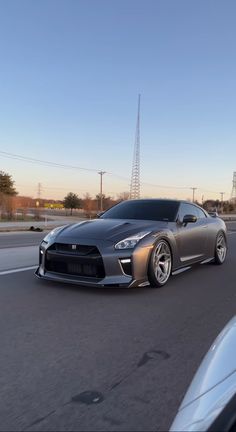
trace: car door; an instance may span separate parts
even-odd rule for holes
[[[204,259],[206,257],[207,249],[208,226],[207,221],[207,217],[202,209],[192,204],[188,203],[181,203],[180,205],[177,223],[177,238],[176,240],[180,258],[181,264],[186,264]],[[193,223],[183,224],[183,219],[185,215],[192,215],[196,216],[197,220]]]

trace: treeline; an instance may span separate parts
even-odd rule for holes
[[[72,215],[74,210],[80,210],[85,217],[90,217],[100,212],[101,199],[100,196],[92,197],[87,193],[82,198],[73,193],[69,193],[64,200],[58,200],[37,198],[33,198],[25,196],[12,196],[0,193],[0,217],[8,219],[13,219],[14,215],[17,211],[21,213],[22,217],[26,216],[27,212],[32,211],[36,213],[36,211],[42,213],[44,209],[54,211],[65,209]],[[111,197],[103,195],[102,200],[102,204],[103,210],[106,210],[125,198],[119,197],[115,199]]]
[[[39,210],[47,209],[56,210],[65,208],[69,210],[71,215],[74,210],[82,210],[86,217],[90,217],[101,211],[101,197],[99,194],[94,197],[87,193],[80,197],[75,193],[69,192],[63,200],[58,200],[38,198],[34,198],[26,196],[19,196],[14,186],[14,182],[12,176],[0,170],[0,218],[12,220],[18,210],[24,218],[30,210],[34,210],[38,218]],[[102,195],[102,209],[106,210],[118,202],[129,198],[129,192],[124,192],[119,194],[118,194],[116,198],[108,196]]]
[[[215,210],[216,210],[220,213],[231,213],[236,211],[236,200],[229,200],[221,202],[220,200],[207,200],[203,203],[202,207],[208,211]]]
[[[115,198],[110,196],[102,195],[102,200],[100,194],[93,197],[88,193],[87,193],[80,197],[74,192],[69,192],[63,200],[58,200],[38,198],[34,198],[26,196],[19,196],[15,188],[12,176],[0,170],[0,218],[12,219],[18,210],[20,212],[23,218],[24,218],[29,210],[35,209],[35,214],[39,215],[39,209],[50,209],[52,210],[67,209],[72,215],[74,210],[80,210],[87,217],[92,217],[102,210],[106,210],[121,201],[129,199],[129,192],[123,192],[118,194]],[[206,200],[203,204],[199,204],[208,211],[216,210],[220,213],[231,213],[236,212],[236,200],[225,201],[221,202],[220,200]]]
[[[72,215],[73,209],[83,209],[85,217],[90,217],[95,214],[100,212],[108,209],[117,203],[121,201],[129,199],[129,193],[125,192],[118,194],[116,198],[104,195],[103,193],[102,198],[99,193],[94,199],[88,192],[81,198],[77,195],[71,192],[65,197],[66,198],[62,201],[64,208],[69,209]]]

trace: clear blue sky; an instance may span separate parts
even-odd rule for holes
[[[106,170],[130,178],[133,152],[138,93],[141,93],[141,182],[182,187],[198,186],[197,197],[220,197],[207,191],[225,191],[227,199],[231,190],[233,172],[236,168],[236,4],[235,0],[50,0],[0,0],[0,150],[59,163]],[[43,195],[61,198],[70,190],[81,195],[87,191],[95,195],[99,189],[99,176],[95,173],[44,167],[5,158],[0,155],[0,169],[12,174],[20,193],[35,196],[38,182],[44,187]],[[157,188],[142,184],[143,196],[160,196],[191,197],[191,190]],[[104,192],[110,194],[129,190],[129,181],[106,175],[104,179]]]

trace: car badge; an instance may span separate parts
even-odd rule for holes
[[[72,245],[72,250],[76,250],[77,246],[78,245]]]

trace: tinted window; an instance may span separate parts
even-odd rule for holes
[[[179,220],[182,222],[185,215],[193,215],[197,217],[198,219],[197,207],[196,207],[193,205],[186,203],[181,203],[179,214]]]
[[[168,221],[172,222],[176,220],[179,205],[178,201],[152,200],[139,200],[137,201],[125,201],[117,205],[105,212],[102,218],[123,219],[132,219],[147,220],[164,221]]]
[[[201,209],[194,205],[186,203],[181,203],[179,214],[179,219],[182,223],[184,215],[193,215],[197,217],[197,219],[206,218],[206,217],[205,213]]]

